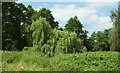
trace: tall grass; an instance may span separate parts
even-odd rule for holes
[[[15,51],[2,51],[2,70],[5,71],[118,71],[120,67],[117,66],[119,66],[118,61],[119,63],[118,58],[118,52],[89,52],[74,54],[63,54],[57,55],[53,57],[50,58],[45,55],[40,53],[41,52],[27,51],[23,51],[19,52]]]

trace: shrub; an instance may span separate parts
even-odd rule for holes
[[[83,54],[85,52],[87,52],[87,48],[84,46],[82,50]]]

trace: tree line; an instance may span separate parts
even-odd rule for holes
[[[119,8],[114,11],[111,11],[111,19],[114,25],[114,27],[109,29],[105,29],[104,31],[93,32],[89,38],[88,36],[88,32],[87,30],[83,30],[83,25],[80,21],[77,16],[71,17],[67,22],[64,27],[66,27],[64,29],[59,26],[59,22],[55,20],[50,10],[45,8],[41,8],[38,12],[33,9],[31,5],[29,5],[26,7],[21,3],[9,2],[11,3],[2,3],[2,49],[5,50],[11,50],[9,51],[16,50],[20,51],[24,49],[22,48],[28,47],[35,50],[39,50],[46,54],[47,54],[50,56],[52,56],[54,52],[59,53],[72,53],[88,51],[120,51],[119,42],[120,44],[120,23],[119,25],[120,19],[120,15],[119,6],[117,7]]]

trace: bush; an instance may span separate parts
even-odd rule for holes
[[[82,50],[83,54],[85,52],[87,52],[87,48],[84,46]]]

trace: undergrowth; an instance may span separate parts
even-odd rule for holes
[[[120,67],[118,67],[119,65],[118,56],[118,52],[89,52],[74,54],[64,54],[56,55],[53,57],[49,57],[45,55],[40,53],[41,52],[25,51],[18,52],[16,51],[2,51],[2,70],[5,71],[118,71]]]

